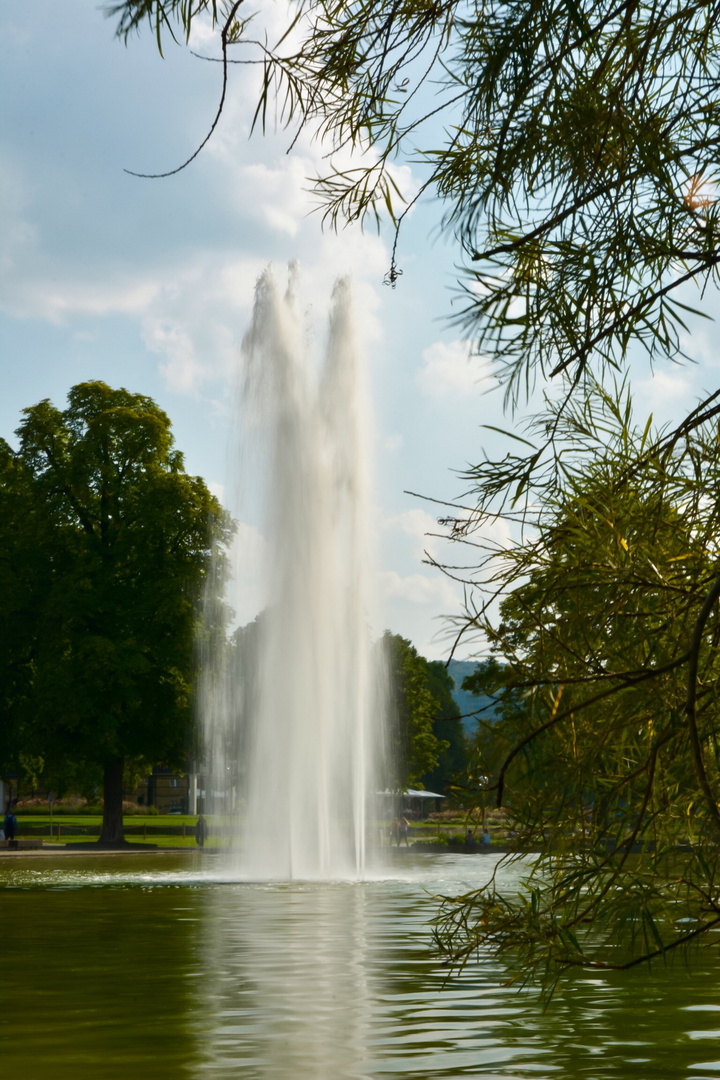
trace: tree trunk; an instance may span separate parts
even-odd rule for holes
[[[153,766],[151,773],[148,779],[148,784],[146,798],[146,802],[148,807],[156,805],[157,779],[157,766]]]
[[[106,762],[104,768],[104,786],[103,793],[104,799],[102,831],[99,841],[99,845],[120,846],[124,844],[122,806],[124,790],[123,781],[124,762],[123,758],[119,757]]]

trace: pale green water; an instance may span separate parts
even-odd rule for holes
[[[501,987],[502,973],[490,963],[477,963],[449,985],[429,952],[425,925],[434,907],[427,893],[450,891],[487,873],[490,857],[408,857],[397,865],[410,880],[393,879],[362,884],[274,885],[223,881],[218,864],[207,858],[202,864],[187,856],[0,861],[0,983],[0,1076],[29,1080],[116,1080],[176,1077],[203,1080],[348,1080],[352,1078],[598,1078],[720,1078],[720,962],[707,951],[692,977],[681,967],[598,978],[579,978],[543,1012],[531,998]]]

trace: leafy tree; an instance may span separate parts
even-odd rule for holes
[[[449,748],[449,742],[434,735],[434,718],[442,711],[431,690],[426,661],[408,640],[386,631],[377,646],[381,651],[382,664],[386,670],[390,702],[389,757],[394,774],[390,781],[394,788],[417,787],[421,785],[423,776],[436,768],[441,754]]]
[[[432,724],[432,731],[436,738],[446,744],[440,754],[436,765],[423,776],[422,784],[425,789],[442,792],[449,788],[458,777],[466,773],[468,761],[468,748],[459,708],[453,697],[454,681],[443,661],[424,661],[428,688],[436,704]]]
[[[478,699],[475,733],[468,739],[466,782],[458,784],[465,802],[481,806],[484,813],[493,802],[493,794],[488,787],[507,756],[525,732],[526,709],[522,691],[507,688],[505,665],[499,662],[494,655],[477,663],[474,672],[463,679],[462,689]],[[505,808],[512,809],[512,795],[506,791],[504,802]]]
[[[499,621],[488,606],[476,619],[501,660],[473,681],[477,688],[497,693],[502,703],[493,727],[499,749],[491,788],[499,805],[511,804],[519,852],[535,851],[539,863],[518,896],[501,895],[495,882],[446,907],[437,928],[439,944],[459,962],[481,943],[514,958],[526,976],[535,974],[549,986],[569,967],[622,968],[690,946],[720,924],[720,763],[718,735],[720,617],[716,608],[719,519],[715,491],[720,467],[719,430],[715,423],[696,429],[668,451],[649,427],[635,429],[629,406],[621,413],[607,395],[604,412],[593,417],[584,409],[565,410],[565,435],[580,442],[580,454],[565,459],[563,483],[527,524],[524,541],[490,557],[486,572],[503,596]],[[593,442],[602,449],[591,466],[586,451]]]
[[[0,439],[0,759],[6,773],[36,775],[43,762],[29,755],[26,733],[30,718],[27,705],[33,678],[35,634],[41,596],[49,584],[49,568],[39,555],[46,532],[43,519],[32,497],[32,479],[28,469],[16,457],[7,443]]]
[[[174,448],[168,417],[151,399],[91,381],[71,388],[67,409],[61,412],[46,400],[24,411],[17,455],[5,453],[7,470],[20,477],[38,521],[33,525],[38,546],[31,560],[35,577],[16,606],[20,645],[25,649],[24,685],[7,710],[28,751],[44,758],[46,778],[64,786],[99,780],[105,793],[101,843],[122,843],[123,770],[126,763],[181,767],[191,744],[193,639],[200,617],[200,598],[214,546],[228,541],[230,522],[201,479],[184,474],[182,455]],[[12,484],[5,482],[2,498],[12,498]],[[13,664],[11,648],[4,642],[6,662]]]

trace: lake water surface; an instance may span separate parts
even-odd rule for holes
[[[399,858],[385,880],[351,884],[271,884],[228,881],[214,858],[183,855],[0,859],[0,1075],[25,1080],[116,1080],[176,1077],[203,1080],[338,1080],[484,1077],[547,1078],[720,1078],[720,963],[708,949],[691,974],[682,966],[572,979],[544,1013],[533,996],[503,986],[503,969],[482,958],[450,981],[430,951],[427,925],[435,909],[434,894],[457,892],[487,877],[493,856],[408,856]]]

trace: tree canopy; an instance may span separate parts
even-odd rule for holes
[[[421,787],[425,776],[434,772],[450,747],[449,740],[438,737],[439,719],[447,709],[447,701],[439,701],[435,695],[433,674],[427,661],[407,639],[387,631],[375,646],[380,652],[378,667],[386,671],[389,699],[389,761],[393,774],[388,781],[394,789],[401,790],[407,787]]]
[[[4,619],[14,630],[3,643],[3,666],[15,673],[3,698],[6,761],[23,768],[22,754],[35,760],[47,783],[57,788],[99,782],[104,790],[103,843],[122,840],[123,767],[126,763],[182,766],[191,745],[194,634],[201,617],[201,597],[213,549],[231,536],[230,520],[200,478],[186,475],[181,454],[174,447],[168,416],[149,398],[93,381],[72,387],[64,412],[46,400],[24,411],[17,454],[3,446],[2,500],[16,503],[13,517],[3,519],[3,558],[0,569],[15,575],[15,589],[3,593]]]
[[[428,688],[436,703],[433,719],[433,734],[444,746],[439,755],[436,765],[422,776],[422,785],[425,789],[442,793],[450,789],[466,773],[468,761],[468,746],[463,727],[460,710],[453,696],[454,680],[449,673],[445,664],[439,660],[432,661],[424,660]]]
[[[609,395],[594,417],[575,407],[565,411],[564,428],[586,451],[595,439],[598,453],[592,466],[585,452],[566,464],[563,483],[526,524],[524,542],[488,555],[485,571],[503,597],[498,613],[489,607],[475,617],[501,663],[487,665],[466,684],[499,697],[492,728],[495,759],[487,788],[511,813],[517,852],[533,852],[540,862],[518,897],[502,896],[496,882],[447,906],[438,925],[438,942],[457,961],[482,944],[513,957],[526,976],[535,974],[551,986],[567,967],[625,967],[690,946],[720,924],[720,789],[719,724],[718,503],[713,494],[720,460],[717,424],[698,429],[668,450],[650,427],[635,428],[628,400],[622,412]]]
[[[4,440],[0,440],[0,610],[2,614],[0,621],[0,761],[10,771],[34,775],[42,762],[32,759],[26,735],[29,718],[26,707],[32,686],[34,645],[42,596],[49,587],[50,565],[37,555],[47,535],[42,515],[32,496],[32,477],[30,471]]]

